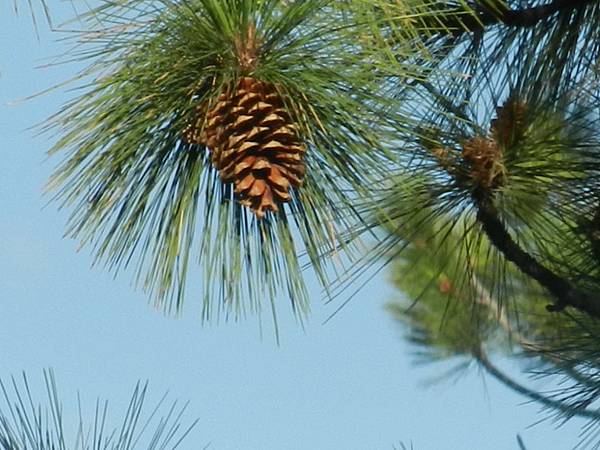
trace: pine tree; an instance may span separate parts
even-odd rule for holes
[[[115,270],[137,263],[137,278],[164,311],[181,311],[191,258],[197,256],[204,271],[204,317],[219,313],[238,316],[260,311],[266,298],[275,313],[277,297],[286,296],[300,318],[310,309],[301,269],[307,262],[333,296],[378,264],[400,258],[402,288],[418,300],[408,319],[420,343],[435,352],[466,353],[485,365],[484,343],[502,331],[512,339],[517,335],[534,344],[546,367],[568,373],[578,389],[543,401],[566,416],[590,410],[597,391],[594,336],[600,314],[599,288],[600,166],[599,106],[600,2],[596,0],[327,1],[223,0],[111,0],[80,18],[86,26],[85,43],[69,57],[91,61],[80,79],[86,91],[50,120],[47,127],[62,135],[50,153],[64,157],[49,187],[72,213],[67,233],[95,249],[99,259]],[[337,281],[331,277],[330,258],[338,254],[359,260]],[[443,317],[445,334],[432,337],[430,325]],[[525,330],[514,330],[524,307],[528,316]],[[360,238],[374,243],[368,253],[361,252]],[[412,260],[429,260],[427,270]],[[459,307],[458,319],[446,312]]]

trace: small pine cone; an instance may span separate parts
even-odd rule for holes
[[[493,139],[477,136],[463,143],[462,148],[462,157],[471,164],[471,178],[475,180],[478,185],[486,189],[491,189],[499,187],[504,183],[506,175],[503,163],[503,153],[497,142]]]
[[[524,137],[527,127],[526,117],[527,111],[527,103],[510,97],[503,105],[496,108],[496,118],[491,121],[491,132],[493,137],[499,144],[505,148],[510,147],[518,142]]]
[[[205,145],[210,151],[213,164],[218,171],[223,182],[231,182],[242,204],[248,207],[261,219],[267,210],[278,211],[278,205],[291,200],[290,187],[299,187],[302,183],[305,171],[303,160],[305,148],[299,140],[296,128],[284,107],[282,99],[273,85],[248,77],[240,78],[234,89],[229,89],[222,93],[215,104],[206,114],[202,114],[203,108],[199,107],[199,119],[184,130],[184,138],[187,142]],[[196,131],[203,128],[202,134]]]

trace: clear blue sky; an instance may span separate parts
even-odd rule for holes
[[[382,307],[396,295],[386,283],[385,273],[372,281],[335,319],[325,325],[320,324],[336,307],[322,304],[319,288],[312,289],[314,312],[304,331],[293,321],[284,298],[280,310],[282,342],[278,348],[267,322],[261,339],[257,319],[201,326],[198,290],[189,293],[183,318],[166,318],[147,304],[145,296],[130,286],[131,274],[123,273],[116,280],[100,268],[91,268],[91,257],[87,249],[77,253],[76,242],[62,238],[67,212],[61,212],[42,195],[43,186],[58,159],[48,160],[45,153],[50,145],[47,137],[35,137],[26,129],[52,113],[72,95],[62,90],[13,107],[10,103],[72,76],[76,67],[33,69],[66,49],[44,25],[40,26],[41,40],[37,41],[28,15],[14,16],[10,1],[2,0],[0,7],[0,377],[25,371],[36,386],[42,386],[42,370],[51,366],[55,370],[66,409],[76,412],[76,390],[91,404],[97,396],[109,399],[119,414],[138,379],[148,379],[154,400],[168,390],[172,398],[190,401],[187,417],[201,420],[181,449],[200,449],[210,441],[212,450],[264,450],[297,449],[390,450],[401,442],[413,442],[416,450],[494,450],[517,449],[515,435],[521,433],[530,450],[571,448],[578,440],[576,422],[556,431],[550,422],[527,428],[540,418],[537,405],[521,404],[525,400],[474,369],[461,379],[426,387],[422,382],[437,376],[452,365],[416,367],[411,364],[410,347],[401,339],[401,331]],[[50,3],[57,22],[67,17],[70,9],[64,1]],[[190,285],[202,283],[199,272]]]

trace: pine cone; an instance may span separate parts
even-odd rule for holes
[[[527,103],[510,97],[503,105],[496,108],[496,118],[492,120],[490,130],[494,138],[499,144],[505,148],[511,147],[523,138],[527,129],[526,115],[527,113]]]
[[[210,151],[213,164],[218,171],[223,182],[232,182],[242,204],[250,208],[261,219],[267,210],[278,211],[278,205],[291,199],[289,191],[292,186],[299,187],[302,183],[305,171],[303,160],[305,148],[299,140],[296,128],[284,107],[282,99],[273,85],[248,77],[240,78],[234,89],[229,89],[222,93],[215,104],[206,114],[202,114],[206,108],[201,105],[198,109],[198,120],[183,131],[186,142],[205,145]]]
[[[471,164],[470,177],[476,181],[478,185],[486,189],[493,189],[499,187],[504,183],[506,175],[503,163],[503,153],[496,140],[490,138],[477,136],[463,143],[462,148],[462,157]]]

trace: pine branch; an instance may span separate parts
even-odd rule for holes
[[[550,311],[560,311],[567,306],[571,306],[586,313],[595,318],[600,318],[600,303],[597,299],[573,286],[570,282],[562,278],[551,270],[544,266],[523,249],[519,245],[511,236],[500,219],[498,213],[490,197],[480,189],[476,189],[472,194],[477,210],[477,218],[490,241],[508,260],[512,262],[525,274],[536,280],[556,298],[556,304],[547,306]]]
[[[514,328],[506,312],[506,308],[501,308],[496,298],[485,288],[476,275],[472,275],[470,281],[477,294],[474,299],[476,303],[488,309],[494,316],[498,324],[506,333],[510,340],[516,343],[526,352],[539,357],[551,364],[558,367],[571,378],[583,385],[593,389],[596,387],[585,375],[579,372],[576,368],[566,364],[564,359],[555,355],[552,349],[545,347],[523,335],[520,331]]]
[[[545,406],[559,411],[570,417],[576,416],[585,417],[597,420],[600,419],[600,412],[596,411],[592,411],[585,409],[578,409],[569,406],[561,402],[547,397],[524,386],[511,378],[494,365],[488,357],[485,351],[481,348],[475,348],[472,352],[473,356],[485,370],[486,372],[511,389]]]
[[[502,308],[499,303],[486,288],[482,284],[474,273],[470,278],[470,282],[476,292],[475,301],[478,304],[488,309],[494,316],[498,324],[507,334],[510,340],[516,342],[524,349],[529,350],[537,348],[537,344],[523,336],[518,330],[515,330],[511,324],[506,312],[506,308]]]
[[[473,15],[466,17],[456,16],[450,15],[450,21],[443,24],[445,27],[453,30],[453,34],[457,35],[467,32],[483,31],[486,27],[499,24],[503,24],[511,27],[522,28],[532,27],[548,19],[558,13],[569,12],[583,7],[598,0],[556,0],[550,3],[533,7],[518,9],[512,9],[503,5],[499,5],[497,9],[491,9],[490,7],[482,6],[480,11]]]
[[[267,301],[274,314],[276,297],[289,297],[293,312],[301,318],[309,312],[309,297],[301,268],[306,257],[322,285],[328,284],[329,262],[322,255],[343,246],[341,233],[361,220],[355,212],[352,192],[368,191],[387,161],[393,162],[397,136],[408,131],[410,120],[389,92],[389,74],[365,63],[365,54],[351,43],[357,34],[366,35],[371,31],[356,12],[347,11],[345,3],[314,0],[283,4],[278,0],[177,1],[132,0],[105,3],[83,17],[82,47],[68,57],[91,63],[80,81],[87,91],[46,122],[44,130],[58,129],[62,137],[49,153],[65,155],[48,188],[64,206],[72,209],[67,235],[95,248],[96,257],[116,272],[136,263],[136,281],[166,313],[181,312],[194,259],[202,267],[204,278],[203,318],[207,320],[224,311],[239,318],[249,311],[259,314]],[[233,114],[222,114],[213,109],[218,103]],[[138,29],[134,32],[122,32],[133,23]],[[405,69],[406,78],[413,77],[413,67]],[[283,159],[281,150],[294,152]],[[267,114],[265,104],[278,114]],[[233,95],[249,90],[249,96]],[[272,180],[282,184],[278,192]],[[279,154],[277,163],[270,157]]]

